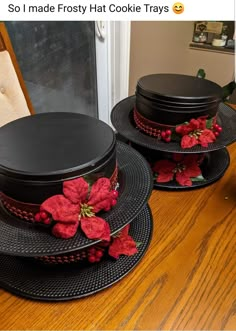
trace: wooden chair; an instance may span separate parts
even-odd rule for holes
[[[4,23],[0,23],[0,126],[5,124],[18,118],[34,114],[34,111],[21,73],[8,34]]]

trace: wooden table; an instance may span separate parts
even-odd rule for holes
[[[150,203],[154,218],[154,235],[148,251],[138,266],[123,279],[115,285],[92,296],[78,300],[57,303],[39,302],[23,299],[10,294],[4,290],[0,290],[0,329],[35,330],[50,329],[59,330],[159,330],[232,330],[236,329],[236,174],[236,143],[229,148],[231,156],[231,163],[224,177],[214,184],[208,187],[186,192],[172,192],[154,191],[151,196]]]

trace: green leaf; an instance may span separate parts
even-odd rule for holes
[[[206,122],[206,127],[207,129],[211,129],[213,124],[213,119],[211,118],[209,119],[207,119]]]
[[[137,249],[139,247],[144,243],[141,242],[135,242],[136,244]]]
[[[172,131],[171,138],[173,141],[180,141],[181,139],[181,137],[174,131]]]
[[[205,178],[201,175],[198,176],[193,178],[191,178],[191,180],[192,182],[205,181]]]

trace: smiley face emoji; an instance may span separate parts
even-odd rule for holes
[[[184,5],[181,3],[180,2],[176,2],[176,4],[175,2],[172,8],[174,13],[176,14],[180,14],[184,12]]]

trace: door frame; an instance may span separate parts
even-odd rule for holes
[[[107,22],[102,22],[103,28],[102,36],[97,34],[95,38],[96,42],[96,52],[97,74],[98,107],[99,119],[111,125],[110,116],[112,108],[121,100],[127,97],[129,92],[129,76],[130,54],[130,21],[105,21]]]

